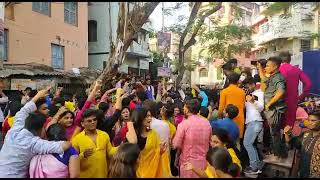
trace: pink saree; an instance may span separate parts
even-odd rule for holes
[[[67,166],[61,162],[52,155],[48,154],[49,155],[37,155],[33,157],[30,163],[29,172],[30,178],[67,178],[69,177],[69,173],[68,166]]]

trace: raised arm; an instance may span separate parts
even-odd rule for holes
[[[25,121],[29,115],[30,113],[34,112],[37,108],[35,103],[40,99],[46,97],[49,93],[49,89],[50,91],[51,87],[49,87],[45,89],[40,91],[33,97],[31,101],[26,104],[16,115],[15,117],[15,121],[11,129],[15,131],[19,131],[23,129],[25,125]]]
[[[59,141],[57,142],[44,140],[39,137],[35,137],[30,143],[34,143],[31,150],[33,153],[40,154],[49,154],[56,153],[61,154],[65,151],[69,149],[71,147],[71,143],[67,141]]]
[[[308,95],[310,91],[312,86],[312,82],[308,76],[301,70],[303,72],[301,72],[299,77],[301,82],[303,83],[303,93],[299,96],[299,100],[303,100],[307,95],[308,97]]]
[[[107,102],[107,100],[108,94],[109,94],[117,90],[117,88],[112,88],[114,89],[107,90],[104,94],[101,99],[101,102]]]
[[[7,103],[9,101],[8,97],[4,94],[2,90],[0,88],[0,93],[1,97],[0,100],[0,104]]]

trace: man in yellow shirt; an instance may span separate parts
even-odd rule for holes
[[[108,178],[108,169],[107,158],[115,154],[118,148],[111,145],[109,135],[103,131],[96,129],[97,125],[97,120],[96,116],[97,114],[97,110],[89,109],[84,112],[83,117],[81,124],[84,128],[84,130],[72,139],[72,144],[75,149],[79,152],[80,160],[80,178]]]

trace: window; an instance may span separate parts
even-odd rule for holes
[[[200,71],[200,77],[208,77],[208,70],[204,68],[203,68],[201,69],[200,69],[199,73]]]
[[[32,10],[39,13],[49,16],[50,16],[50,2],[32,2]]]
[[[89,20],[88,25],[88,41],[91,42],[97,42],[97,21],[93,20]]]
[[[311,40],[301,39],[301,46],[300,51],[302,52],[307,51],[311,49]]]
[[[53,44],[51,44],[52,56],[52,67],[56,69],[63,69],[64,67],[64,47],[59,45]]]
[[[77,2],[64,2],[64,20],[65,22],[76,26],[77,24]]]
[[[218,67],[217,70],[217,80],[222,80],[223,79],[222,75],[223,77],[223,72],[221,67]]]
[[[4,32],[4,49],[3,60],[6,61],[8,60],[8,30],[5,29]]]

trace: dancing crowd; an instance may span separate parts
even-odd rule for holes
[[[311,81],[303,71],[290,64],[291,57],[288,52],[281,52],[279,55],[259,60],[257,64],[258,74],[252,75],[250,71],[238,68],[236,59],[231,59],[222,66],[226,82],[220,87],[205,88],[195,85],[185,88],[176,88],[164,79],[152,83],[150,77],[145,79],[130,75],[118,74],[109,82],[103,83],[99,79],[83,94],[75,94],[69,95],[60,87],[53,92],[53,87],[48,87],[39,91],[34,91],[30,88],[25,89],[20,101],[10,101],[0,88],[0,103],[7,103],[4,113],[0,110],[0,120],[3,119],[2,127],[3,145],[0,152],[0,177],[14,177],[47,178],[51,177],[70,178],[84,177],[93,178],[165,178],[170,177],[193,178],[221,178],[240,177],[246,174],[257,175],[263,173],[265,164],[281,162],[287,158],[289,149],[298,149],[300,161],[296,164],[298,177],[320,177],[319,167],[320,147],[320,111],[309,111],[297,105],[307,97],[311,88]],[[303,82],[303,92],[299,95],[298,91],[299,81]]]

